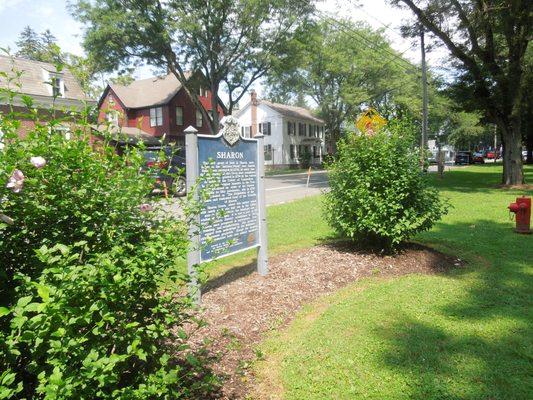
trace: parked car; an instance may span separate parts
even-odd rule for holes
[[[454,162],[457,166],[462,164],[466,165],[471,164],[474,162],[472,152],[466,151],[458,151],[456,154]]]
[[[497,152],[493,151],[490,150],[486,152],[486,158],[489,159],[496,159],[496,153]]]
[[[163,147],[149,147],[144,152],[144,157],[146,161],[143,170],[155,179],[154,188],[154,192],[163,192],[166,186],[169,192],[179,197],[185,196],[187,192],[186,188],[185,163],[185,149],[168,146]]]
[[[485,162],[484,157],[482,152],[475,152],[473,156],[473,163],[479,163],[483,164]]]

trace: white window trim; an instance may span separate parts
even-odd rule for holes
[[[183,126],[184,124],[184,120],[183,107],[181,106],[176,106],[176,111],[175,109],[176,115],[176,125],[179,126]],[[178,109],[181,111],[179,116],[178,114]],[[179,121],[181,122],[178,122]]]
[[[196,110],[196,127],[203,127],[203,115],[201,111],[200,110]]]
[[[153,127],[162,126],[163,124],[163,112],[162,107],[154,107],[150,108],[150,126]]]

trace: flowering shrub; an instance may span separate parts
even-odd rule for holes
[[[29,113],[38,122],[22,141],[18,136],[20,114],[13,112],[0,116],[0,129],[4,134],[5,145],[0,154],[0,398],[87,399],[150,399],[202,398],[216,383],[216,378],[205,368],[203,356],[189,350],[183,325],[190,321],[190,299],[161,292],[161,279],[183,282],[187,277],[166,274],[187,251],[187,228],[183,222],[169,219],[145,199],[153,183],[139,171],[144,158],[137,149],[128,149],[121,157],[108,145],[94,151],[87,138],[89,124],[81,116],[68,141],[58,128],[62,121],[58,118],[46,123],[39,122],[37,113]],[[26,100],[31,111],[31,99]]]
[[[446,213],[447,205],[440,199],[437,191],[428,185],[425,173],[421,171],[418,152],[414,147],[413,125],[392,120],[388,127],[371,136],[351,134],[339,143],[337,157],[329,164],[328,171],[330,190],[325,196],[324,208],[326,217],[331,225],[339,234],[352,240],[391,250],[417,233],[428,229]]]

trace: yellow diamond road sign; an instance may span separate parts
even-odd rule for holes
[[[386,125],[387,121],[374,109],[370,108],[363,113],[358,119],[356,123],[356,127],[358,128],[360,132],[369,134],[373,134]]]

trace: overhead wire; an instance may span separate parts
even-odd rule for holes
[[[323,20],[331,21],[338,29],[355,39],[361,41],[361,40],[373,50],[380,53],[387,60],[393,63],[406,71],[411,70],[408,72],[419,72],[420,68],[412,64],[408,61],[394,53],[382,47],[382,44],[377,43],[368,38],[364,35],[348,26],[347,24],[337,20],[326,14],[321,12],[317,12]],[[400,64],[397,60],[404,62],[404,64]],[[374,57],[373,58],[377,61],[382,61]]]

